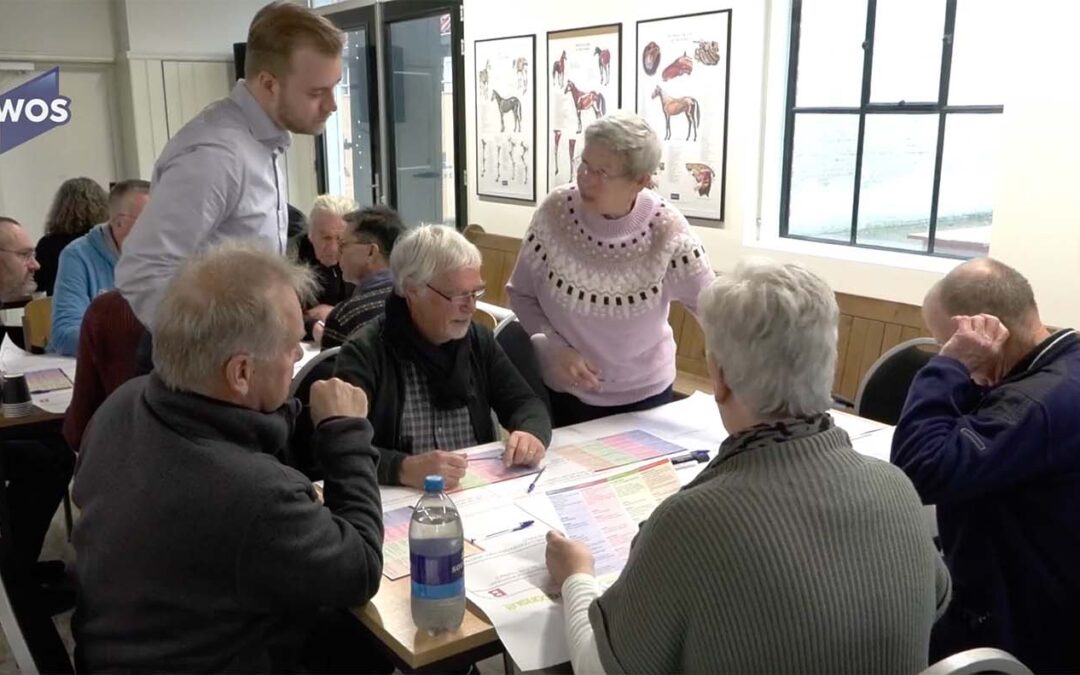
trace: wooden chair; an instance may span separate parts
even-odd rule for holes
[[[25,350],[36,353],[43,353],[51,333],[51,320],[52,296],[31,300],[24,308],[23,323]]]
[[[489,311],[478,307],[474,313],[472,318],[473,322],[477,323],[493,331],[494,331],[498,323],[498,321],[494,315]]]

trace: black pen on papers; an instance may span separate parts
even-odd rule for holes
[[[528,487],[527,494],[531,494],[535,488],[537,484],[539,479],[546,469],[546,465],[536,474],[533,480]]]

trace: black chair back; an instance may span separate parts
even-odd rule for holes
[[[496,340],[518,371],[540,399],[550,415],[551,411],[551,405],[548,390],[543,381],[538,360],[529,335],[515,317],[507,317],[497,327],[495,333]]]
[[[940,349],[932,338],[916,338],[900,344],[884,353],[870,368],[864,376],[855,401],[855,411],[857,415],[895,426],[900,416],[912,381],[917,373]]]

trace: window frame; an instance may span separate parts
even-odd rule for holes
[[[791,0],[790,34],[784,120],[783,154],[779,214],[779,236],[783,238],[941,258],[968,259],[964,256],[935,252],[936,231],[947,116],[953,115],[976,114],[1002,114],[1005,105],[949,105],[948,96],[952,62],[953,40],[958,0],[946,0],[938,94],[936,102],[914,102],[870,103],[877,0],[867,0],[866,26],[863,44],[863,68],[859,106],[798,106],[796,101],[801,22],[803,0]],[[859,208],[866,120],[869,114],[901,114],[938,115],[938,123],[927,247],[921,250],[863,243],[858,240]],[[798,114],[823,114],[858,115],[858,119],[852,211],[849,241],[845,242],[823,237],[790,233],[789,228],[791,184],[795,121]]]

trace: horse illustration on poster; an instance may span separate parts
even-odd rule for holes
[[[528,60],[524,57],[519,57],[513,61],[513,65],[518,85],[521,89],[521,93],[523,94],[527,93],[528,87]]]
[[[610,81],[610,77],[611,55],[610,50],[596,47],[593,55],[597,57],[600,77],[600,85],[607,85]]]
[[[482,97],[486,98],[488,95],[489,81],[490,83],[491,63],[489,59],[485,65],[484,69],[480,70],[478,76],[478,84],[480,91]]]
[[[685,115],[688,122],[688,131],[686,140],[690,140],[691,132],[693,136],[693,141],[697,141],[697,133],[700,122],[701,113],[698,101],[692,97],[684,97],[676,98],[667,96],[660,86],[656,86],[650,98],[660,98],[662,110],[664,114],[666,131],[664,140],[671,140],[671,116]]]
[[[572,81],[568,79],[564,92],[570,94],[574,104],[577,117],[578,127],[577,132],[582,133],[582,126],[581,115],[582,111],[591,108],[597,119],[606,115],[606,103],[602,94],[595,91],[584,92],[578,89]]]
[[[510,111],[513,115],[513,131],[517,132],[521,130],[521,104],[519,99],[513,96],[505,98],[499,95],[497,91],[493,89],[491,100],[496,101],[500,116],[500,131],[505,133],[505,114]]]
[[[553,62],[552,73],[552,80],[554,84],[557,81],[557,87],[563,87],[565,83],[565,72],[567,57],[566,51],[564,49],[559,59]]]

